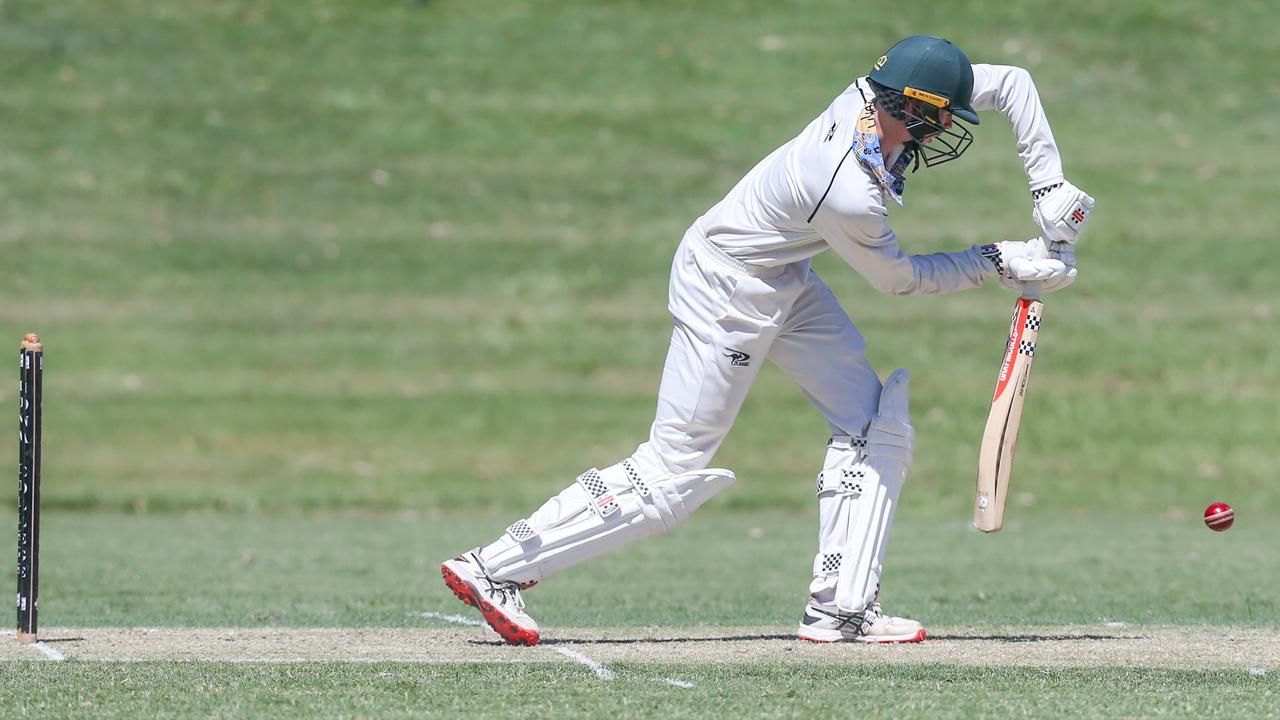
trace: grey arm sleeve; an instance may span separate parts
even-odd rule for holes
[[[876,205],[867,208],[853,207],[840,207],[840,201],[829,198],[811,219],[813,227],[839,255],[877,290],[889,294],[950,293],[981,286],[985,280],[995,274],[995,268],[974,249],[958,252],[909,255],[900,246],[893,231],[888,226],[884,207]]]

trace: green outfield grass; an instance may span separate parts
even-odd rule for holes
[[[120,716],[176,717],[224,716],[308,718],[320,715],[343,717],[454,717],[597,718],[602,707],[617,717],[792,717],[828,714],[838,708],[881,716],[1027,718],[1078,717],[1086,707],[1100,709],[1090,716],[1133,717],[1262,717],[1273,709],[1278,696],[1274,680],[1233,672],[1139,670],[1122,674],[1093,670],[1044,671],[1039,669],[872,668],[852,677],[847,671],[826,668],[706,666],[673,668],[698,682],[692,689],[674,689],[653,679],[663,668],[621,668],[618,678],[607,685],[551,665],[509,666],[422,667],[391,663],[358,666],[336,663],[255,667],[208,663],[182,665],[112,663],[57,672],[42,668],[0,679],[0,687],[17,699],[18,717],[78,717],[75,704],[89,701],[97,711]],[[48,707],[68,707],[67,711],[47,712]]]
[[[670,257],[684,229],[762,156],[792,136],[899,36],[925,31],[952,38],[975,61],[1022,65],[1033,71],[1071,179],[1098,198],[1074,287],[1049,299],[1023,429],[1008,528],[989,538],[967,528],[978,445],[1012,301],[998,286],[949,297],[879,296],[833,256],[815,263],[867,337],[877,369],[910,368],[917,449],[886,571],[885,603],[941,625],[1138,624],[1275,627],[1280,490],[1273,479],[1280,386],[1280,304],[1273,261],[1280,189],[1280,93],[1267,60],[1280,54],[1270,2],[969,2],[894,7],[822,0],[795,2],[210,1],[190,4],[0,1],[0,153],[0,344],[36,330],[46,342],[42,621],[64,627],[437,627],[419,612],[462,612],[434,576],[440,558],[487,540],[588,467],[612,463],[645,438],[667,341],[666,286]],[[721,710],[783,717],[850,705],[842,676],[758,664],[681,667],[700,682],[683,697],[621,666],[611,691],[571,667],[305,664],[263,667],[72,661],[54,667],[14,660],[0,679],[0,716],[71,715],[87,700],[105,716],[486,715],[483,696],[535,698],[522,716],[706,716]],[[548,627],[788,626],[799,616],[815,528],[811,483],[824,451],[826,425],[780,371],[767,367],[715,463],[735,469],[740,481],[678,532],[567,573],[528,595]],[[1242,702],[1219,715],[1266,715],[1277,677],[1142,667],[995,670],[926,665],[873,669],[858,679],[867,710],[932,716],[1213,715],[1212,696]],[[959,250],[975,242],[1031,236],[1030,201],[1006,122],[988,113],[964,159],[914,175],[892,222],[909,251]],[[1228,534],[1209,534],[1196,517],[1213,500],[1231,501],[1241,518]],[[0,403],[17,403],[15,384],[2,384]]]
[[[510,518],[476,513],[381,514],[355,513],[258,514],[216,513],[127,515],[59,512],[46,518],[41,607],[47,622],[67,626],[298,626],[439,627],[421,612],[467,613],[439,580],[439,561],[499,534]],[[1085,517],[1048,522],[1028,519],[1012,507],[1008,527],[996,536],[980,535],[962,518],[936,519],[903,512],[895,525],[883,595],[886,605],[941,625],[1095,625],[1103,622],[1269,626],[1280,613],[1280,561],[1272,550],[1280,543],[1280,528],[1257,517],[1242,517],[1230,533],[1209,533],[1194,516],[1144,515],[1123,522]],[[707,508],[669,536],[633,545],[603,559],[566,572],[526,594],[531,609],[553,635],[556,627],[609,627],[671,625],[791,625],[798,620],[805,598],[817,525],[810,513]]]

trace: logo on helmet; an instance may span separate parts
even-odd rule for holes
[[[948,107],[950,100],[940,95],[912,87],[904,87],[902,91],[903,95],[926,102],[938,108],[943,108]]]
[[[882,55],[875,63],[872,70],[879,70],[887,63],[888,59],[887,55]]]

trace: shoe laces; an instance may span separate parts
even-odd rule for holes
[[[523,611],[524,602],[520,593],[520,585],[516,582],[505,582],[492,580],[477,552],[472,551],[467,560],[475,565],[478,572],[479,577],[487,583],[488,587],[485,591],[489,597],[504,605],[512,606]],[[530,586],[536,584],[536,580],[528,585]]]
[[[494,599],[505,605],[512,606],[523,611],[524,603],[517,582],[497,582],[491,579],[486,576],[485,579],[489,586],[486,592]]]
[[[842,629],[847,626],[861,632],[865,630],[866,622],[865,616],[869,610],[862,613],[845,614],[838,611],[827,610],[823,606],[816,603],[811,603],[810,607],[813,611],[837,621],[837,629]]]
[[[878,601],[873,601],[860,615],[859,629],[861,633],[865,634],[874,623],[885,616],[881,607]]]

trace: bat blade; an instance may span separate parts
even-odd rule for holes
[[[997,376],[995,390],[981,442],[973,522],[976,528],[987,533],[998,532],[1002,527],[1015,450],[1025,398],[1043,311],[1043,301],[1023,296],[1015,305],[1005,349]]]

